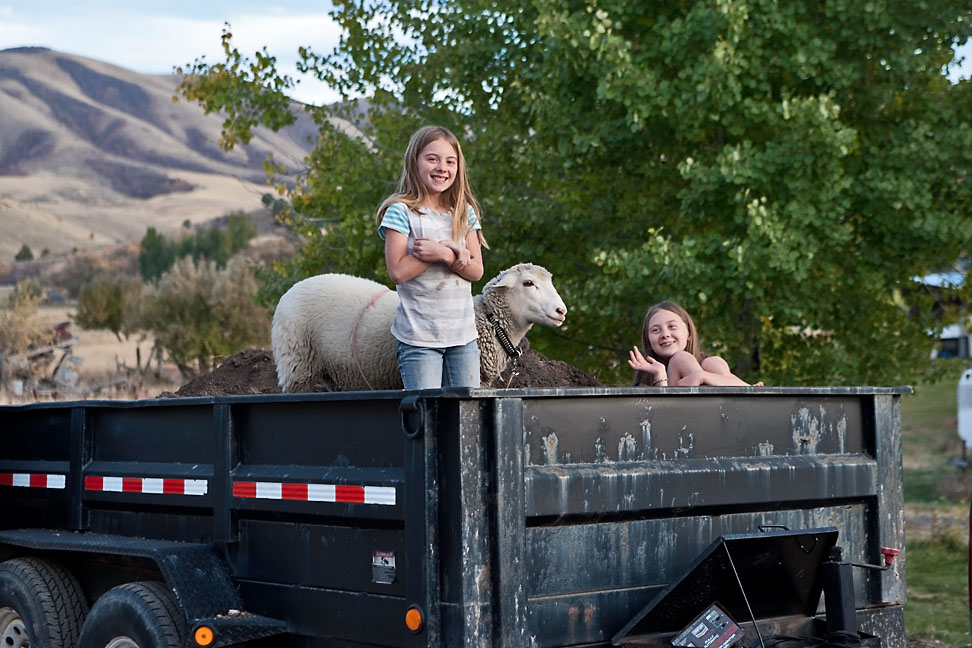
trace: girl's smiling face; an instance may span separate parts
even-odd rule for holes
[[[458,171],[458,156],[456,150],[444,139],[439,138],[426,145],[419,154],[417,164],[420,181],[432,199],[438,199],[439,195],[446,191],[454,184]]]
[[[689,339],[689,332],[686,323],[674,312],[662,309],[656,312],[649,321],[648,331],[651,348],[658,357],[666,361],[679,351],[685,350]]]

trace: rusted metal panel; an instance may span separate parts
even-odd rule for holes
[[[495,629],[492,589],[494,585],[490,517],[487,512],[487,486],[491,462],[487,461],[488,430],[492,421],[486,418],[489,405],[469,400],[436,400],[437,411],[438,458],[443,481],[438,495],[440,502],[439,527],[443,582],[442,604],[449,623],[457,633],[451,637],[446,632],[444,644],[474,648],[492,648]]]
[[[526,511],[529,516],[595,515],[621,512],[675,510],[697,507],[745,506],[757,510],[797,501],[835,499],[857,499],[876,496],[877,463],[865,455],[721,459],[701,459],[545,467],[531,467],[526,470]]]
[[[672,396],[602,398],[592,402],[589,398],[524,399],[525,451],[528,465],[549,465],[704,458],[836,454],[854,454],[863,451],[861,398],[855,396],[837,395],[814,399],[806,395],[688,395]]]
[[[498,622],[497,643],[503,646],[526,646],[530,644],[527,616],[529,587],[527,581],[528,568],[526,519],[524,493],[522,435],[516,433],[523,429],[523,408],[520,400],[500,398],[494,402],[492,435],[495,482],[495,533],[496,601]]]
[[[791,529],[835,527],[841,534],[840,542],[850,541],[844,557],[859,562],[874,557],[866,555],[865,537],[857,536],[857,530],[865,527],[870,511],[868,505],[828,506],[817,508],[727,513],[720,515],[689,515],[656,519],[527,527],[527,589],[533,598],[559,594],[644,586],[664,585],[670,582],[720,535],[758,533],[760,526],[781,526]],[[865,601],[866,591],[862,582],[859,588],[859,598]]]
[[[906,635],[903,605],[890,605],[885,607],[874,607],[863,610],[859,609],[857,613],[858,626],[861,631],[880,638],[882,642],[882,647],[893,648],[904,648],[906,644]]]
[[[624,390],[592,394],[512,394],[504,400],[492,434],[496,445],[494,477],[503,523],[495,537],[504,575],[525,580],[527,626],[524,637],[517,605],[502,619],[500,646],[577,646],[602,645],[720,535],[758,533],[761,525],[797,529],[836,527],[846,561],[873,563],[880,560],[879,547],[902,545],[900,483],[900,390],[880,388],[820,389],[776,389],[768,392],[703,390],[648,393]],[[864,632],[886,633],[885,646],[903,647],[904,578],[894,569],[887,572],[856,571],[853,590]],[[811,618],[769,622],[809,630]],[[504,592],[520,601],[524,589],[504,582]],[[520,509],[524,524],[521,528],[512,511]],[[521,457],[514,450],[518,440],[522,442]]]
[[[871,596],[872,601],[889,602],[905,601],[906,591],[905,567],[907,560],[905,545],[902,458],[902,445],[900,399],[877,394],[874,398],[874,454],[878,461],[876,512],[872,519],[874,525],[873,540],[869,548],[872,556],[877,555],[881,547],[891,547],[901,551],[892,569],[884,572],[870,572]]]
[[[870,539],[858,531],[867,527],[868,506],[860,505],[711,516],[695,516],[624,522],[527,528],[527,556],[529,600],[529,633],[536,646],[565,646],[601,641],[612,636],[661,590],[676,578],[715,539],[722,535],[758,532],[759,525],[781,525],[795,530],[833,526],[840,531],[846,559],[857,562],[874,560],[866,551]],[[860,575],[855,579],[854,594],[859,608],[868,609],[876,603],[868,598],[868,582]],[[822,599],[817,614],[825,613]]]

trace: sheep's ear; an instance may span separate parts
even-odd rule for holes
[[[515,286],[519,275],[519,273],[507,271],[499,278],[495,285],[496,288],[502,288],[509,289]]]
[[[509,288],[512,284],[511,274],[509,270],[505,270],[488,281],[483,289],[484,293],[488,290],[493,290],[501,288]]]

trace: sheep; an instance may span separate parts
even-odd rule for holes
[[[322,386],[331,391],[378,389],[399,389],[403,387],[395,353],[396,341],[390,330],[399,301],[397,293],[376,282],[361,277],[339,274],[324,274],[305,279],[292,286],[279,300],[272,320],[271,337],[279,384],[285,393],[314,391]],[[514,349],[534,324],[558,327],[564,323],[567,308],[553,285],[551,274],[543,267],[528,263],[521,263],[501,272],[484,286],[482,294],[473,297],[481,356],[481,385],[488,386],[506,367],[510,359],[499,336],[505,335]],[[502,333],[489,321],[490,314]]]

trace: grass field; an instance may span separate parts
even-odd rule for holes
[[[948,461],[962,458],[963,443],[957,433],[957,385],[963,371],[972,365],[968,359],[961,361],[943,361],[941,380],[933,384],[916,386],[914,395],[902,397],[904,495],[906,512],[907,600],[905,607],[905,625],[908,636],[940,641],[950,645],[970,645],[970,634],[968,608],[968,534],[969,496],[972,491],[972,468],[964,469]]]

